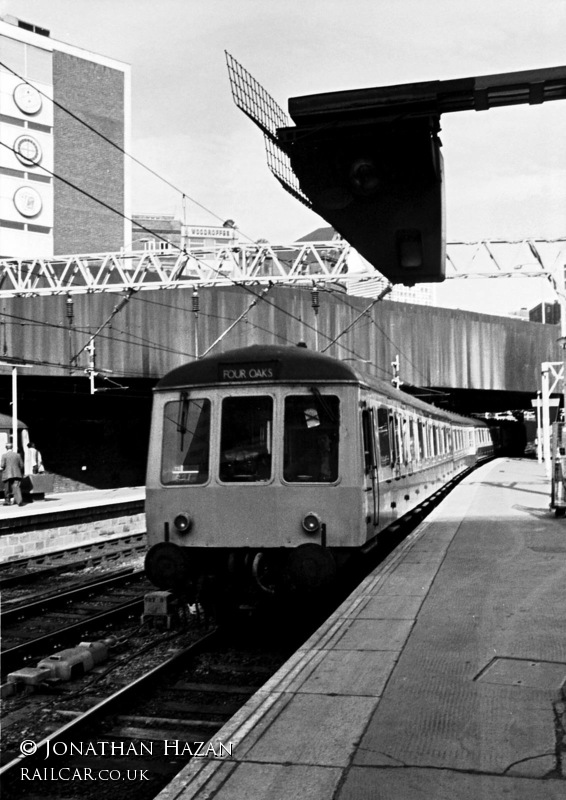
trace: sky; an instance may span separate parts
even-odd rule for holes
[[[285,111],[290,96],[562,66],[566,59],[566,0],[264,0],[0,0],[0,11],[49,29],[53,38],[129,64],[132,69],[132,155],[166,180],[160,180],[138,166],[133,167],[133,213],[182,214],[181,194],[187,195],[186,222],[215,224],[232,218],[246,237],[280,243],[290,242],[327,223],[286,193],[267,168],[261,131],[233,104],[225,61],[225,49],[256,78]],[[490,239],[558,238],[566,236],[566,100],[538,105],[446,114],[441,117],[445,180],[448,242]],[[532,305],[553,297],[548,282],[515,279],[494,281],[450,281],[437,288],[437,303],[493,313]]]

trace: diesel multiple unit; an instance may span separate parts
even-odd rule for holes
[[[348,364],[301,347],[255,345],[186,364],[170,372],[156,385],[147,476],[146,512],[149,546],[145,570],[156,587],[180,591],[193,600],[251,585],[265,591],[315,591],[330,584],[351,555],[371,549],[380,533],[467,467],[494,453],[492,431],[483,421],[455,415],[425,403],[376,378],[364,375]]]

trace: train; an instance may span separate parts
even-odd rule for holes
[[[146,487],[147,550],[145,562],[146,575],[157,588],[182,594],[191,602],[203,602],[213,596],[233,597],[252,590],[264,595],[313,594],[332,586],[353,556],[369,552],[391,525],[472,465],[497,453],[495,427],[478,418],[466,417],[432,406],[380,379],[363,373],[353,364],[301,347],[257,344],[198,359],[169,371],[154,388]]]

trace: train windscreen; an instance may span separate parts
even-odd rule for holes
[[[273,399],[267,396],[226,397],[222,403],[220,464],[220,479],[225,482],[263,482],[271,479],[272,467],[272,447]]]
[[[178,401],[166,402],[164,410],[161,479],[163,484],[169,485],[190,484],[201,484],[207,482],[209,475],[210,432],[210,400],[205,398],[190,398],[186,393],[182,393]]]

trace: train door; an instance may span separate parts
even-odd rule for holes
[[[362,411],[362,423],[364,454],[364,488],[366,516],[371,523],[375,526],[379,523],[379,496],[376,433],[376,427],[375,412],[373,408],[369,408]]]

